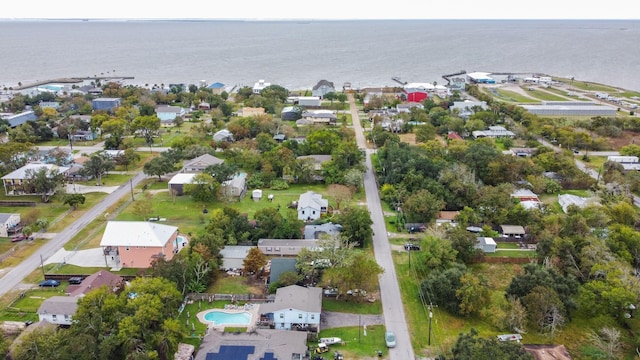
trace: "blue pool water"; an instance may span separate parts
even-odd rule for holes
[[[209,322],[213,322],[215,325],[249,325],[251,319],[251,315],[247,312],[233,313],[229,313],[218,311],[213,310],[208,312],[204,315],[204,319]]]

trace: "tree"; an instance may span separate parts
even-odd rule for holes
[[[473,328],[467,333],[461,333],[458,338],[451,351],[455,360],[496,360],[500,359],[519,360],[534,360],[534,357],[525,350],[520,343],[507,341],[499,341],[494,338],[486,339],[478,337],[478,332]]]
[[[116,165],[124,167],[125,171],[128,170],[128,166],[135,164],[141,159],[140,155],[132,148],[127,148],[124,152],[117,155],[114,160]]]
[[[417,268],[425,268],[431,271],[442,271],[449,267],[456,262],[457,251],[453,249],[450,241],[433,236],[427,236],[421,243],[421,247],[423,251],[417,253],[417,262],[424,265]]]
[[[342,203],[351,200],[354,192],[352,187],[347,186],[338,184],[331,184],[328,188],[328,192],[333,195],[334,200],[336,204],[336,209],[339,210]]]
[[[355,251],[340,264],[335,264],[331,267],[326,269],[321,282],[327,286],[338,288],[341,293],[351,290],[363,290],[367,292],[373,291],[378,285],[378,276],[383,273],[384,269],[380,267],[372,256],[362,251]],[[359,295],[352,298],[357,302],[363,301],[365,299]]]
[[[158,181],[162,181],[162,176],[175,170],[174,163],[168,158],[164,156],[159,156],[152,159],[145,164],[143,168],[143,172],[147,175],[154,176],[158,176]]]
[[[190,195],[195,201],[204,202],[210,202],[214,201],[217,197],[220,184],[210,175],[206,173],[201,173],[196,175],[190,183],[184,185],[184,193]]]
[[[410,195],[405,199],[403,209],[407,215],[409,222],[418,222],[429,223],[433,221],[435,217],[444,207],[444,202],[427,190],[420,190],[415,193]]]
[[[479,253],[479,250],[475,246],[477,242],[477,239],[476,235],[466,230],[466,228],[460,226],[456,226],[447,230],[447,237],[451,242],[451,247],[457,251],[457,260],[466,264],[470,263],[475,255]]]
[[[90,176],[95,178],[98,186],[102,184],[102,180],[101,179],[103,175],[107,174],[108,171],[115,169],[115,162],[111,158],[106,155],[97,153],[99,154],[94,154],[86,161],[82,170],[81,169],[82,174],[86,176]]]
[[[23,336],[13,349],[13,358],[23,360],[35,360],[42,359],[61,360],[69,357],[64,348],[65,339],[63,331],[58,331],[56,327],[52,326],[45,326],[33,330]]]
[[[134,215],[142,217],[145,222],[151,213],[152,213],[153,209],[151,194],[147,193],[144,193],[144,196],[133,203],[133,211],[132,211]]]
[[[435,304],[454,314],[458,314],[460,301],[456,295],[456,291],[462,286],[460,280],[466,271],[465,265],[458,264],[443,271],[431,271],[429,274],[421,284],[421,290],[423,294],[428,294],[428,298]]]
[[[461,315],[470,315],[477,314],[482,309],[490,303],[491,297],[490,299],[491,293],[488,287],[486,279],[480,275],[479,277],[467,271],[460,279],[461,286],[456,291],[456,296],[460,302],[459,307],[459,311]]]
[[[558,295],[553,289],[543,286],[536,286],[524,297],[522,301],[528,312],[530,321],[532,325],[537,326],[540,333],[549,330],[552,334],[558,326],[562,325],[564,317],[564,306]]]
[[[64,196],[63,204],[65,204],[71,206],[74,210],[77,209],[78,205],[83,204],[85,203],[86,197],[82,194],[76,193],[78,194],[68,194]]]
[[[40,194],[42,202],[44,203],[48,202],[50,198],[63,181],[63,175],[53,168],[50,170],[44,166],[36,170],[30,169],[26,169],[25,175],[26,187],[27,193],[33,193]]]
[[[622,350],[621,334],[618,329],[611,327],[602,327],[598,332],[591,330],[588,338],[595,347],[603,353],[606,359],[618,359]]]
[[[369,212],[366,208],[360,207],[350,207],[344,209],[342,212],[335,216],[335,221],[342,226],[341,236],[347,240],[347,242],[356,244],[360,247],[364,247],[364,244],[372,239],[373,231],[371,227],[373,223]]]
[[[244,271],[250,274],[255,273],[261,269],[267,262],[266,256],[262,253],[260,249],[256,247],[252,247],[243,262]]]
[[[131,125],[133,131],[139,131],[146,141],[147,145],[151,146],[153,143],[153,138],[157,133],[158,129],[160,128],[161,122],[157,116],[153,115],[148,115],[146,116],[139,116],[134,119]]]

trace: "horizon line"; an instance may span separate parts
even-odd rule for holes
[[[515,21],[513,20],[522,21],[636,21],[640,20],[636,18],[515,18],[418,18],[166,18],[160,17],[138,18],[111,18],[89,17],[53,18],[4,18],[0,17],[0,21],[80,21],[84,22],[95,21],[178,21],[235,21],[258,22],[267,22],[271,21],[278,22],[290,22],[337,21]]]

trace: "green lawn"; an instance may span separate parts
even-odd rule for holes
[[[535,251],[531,251],[529,250],[525,251],[521,250],[500,250],[493,253],[485,253],[484,256],[489,257],[497,257],[520,258],[536,258],[537,255]]]
[[[383,355],[387,356],[388,352],[384,338],[385,328],[380,324],[375,326],[367,326],[366,333],[366,337],[364,328],[358,327],[353,327],[333,328],[319,331],[319,337],[339,337],[344,341],[344,345],[340,344],[330,345],[330,350],[327,354],[332,355],[336,350],[342,353],[346,359],[377,356],[377,351],[382,351]],[[309,342],[309,348],[314,349],[317,344],[316,342]]]
[[[374,315],[382,314],[382,305],[381,301],[377,300],[373,303],[367,302],[358,303],[350,301],[347,301],[342,298],[339,301],[334,298],[330,298],[324,297],[322,303],[322,309],[326,311],[349,313],[364,314],[376,314]]]
[[[533,104],[541,102],[529,97],[524,96],[516,92],[502,89],[498,88],[491,88],[487,90],[489,94],[495,97],[499,100],[518,103],[528,103]]]
[[[533,88],[535,90],[528,90],[528,88],[524,88],[530,96],[543,101],[568,101],[567,97],[550,94],[549,92]]]

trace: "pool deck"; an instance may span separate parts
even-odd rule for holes
[[[224,331],[224,327],[247,327],[247,332],[254,331],[257,327],[260,317],[259,308],[259,304],[244,305],[246,306],[239,305],[235,308],[216,309],[216,308],[204,310],[196,314],[197,318],[200,322],[208,325],[208,331],[212,329],[219,331]],[[232,314],[237,313],[248,312],[251,316],[250,322],[248,325],[242,324],[233,324],[217,325],[204,319],[204,315],[211,311],[218,311],[227,313]]]

